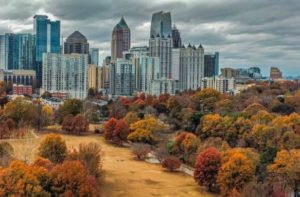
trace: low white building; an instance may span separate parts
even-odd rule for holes
[[[222,93],[233,93],[235,88],[235,79],[233,78],[215,77],[207,77],[202,80],[202,88],[211,88],[216,90]]]

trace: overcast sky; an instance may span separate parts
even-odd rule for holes
[[[0,34],[7,32],[31,32],[33,27],[32,17],[36,14],[48,14],[51,19],[61,19],[62,36],[66,37],[76,30],[82,32],[89,40],[91,46],[100,48],[101,59],[110,54],[110,43],[112,30],[115,24],[119,22],[122,14],[131,29],[132,46],[148,45],[151,17],[152,13],[163,10],[171,12],[172,20],[180,31],[184,45],[189,43],[197,45],[201,42],[207,52],[220,51],[220,67],[241,67],[260,66],[264,74],[269,74],[269,66],[278,66],[287,75],[300,76],[300,0],[175,0],[0,0],[1,9],[0,14]]]

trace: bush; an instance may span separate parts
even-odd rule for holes
[[[180,168],[181,164],[181,163],[178,158],[177,158],[173,156],[168,156],[170,157],[167,157],[163,160],[162,165],[162,167],[167,169],[172,172]]]
[[[150,145],[142,143],[134,143],[131,148],[132,150],[132,152],[135,156],[136,154],[137,159],[142,160],[146,157],[146,156],[151,150],[151,149]]]
[[[50,134],[42,141],[38,150],[40,150],[39,151],[38,155],[45,158],[49,159],[51,162],[56,163],[62,163],[67,155],[67,147],[65,142],[60,135],[54,134]]]
[[[88,170],[89,172],[89,174],[99,177],[100,175],[101,170],[102,166],[102,150],[100,146],[97,143],[91,142],[87,144],[79,144],[79,150],[74,149],[73,151],[69,153],[68,158],[70,160],[78,160],[82,162]]]

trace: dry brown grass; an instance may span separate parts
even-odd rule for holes
[[[164,171],[160,165],[155,165],[140,161],[135,160],[129,149],[116,147],[106,143],[102,137],[92,135],[88,136],[82,136],[62,135],[66,141],[68,148],[77,148],[80,143],[96,142],[101,144],[104,153],[103,174],[101,184],[101,192],[103,197],[154,197],[158,196],[163,197],[209,197],[213,196],[197,186],[192,177],[181,173],[169,173]],[[39,144],[44,139],[46,135],[39,135],[36,139],[12,140],[10,142],[15,150],[15,156],[20,159],[31,161],[36,157]]]

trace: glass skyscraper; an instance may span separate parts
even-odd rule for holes
[[[34,18],[34,33],[36,37],[35,43],[36,47],[36,57],[35,59],[36,63],[35,68],[37,76],[37,87],[41,87],[42,77],[42,57],[43,53],[60,53],[61,49],[60,44],[60,21],[49,21],[48,16],[42,15],[35,15]]]

